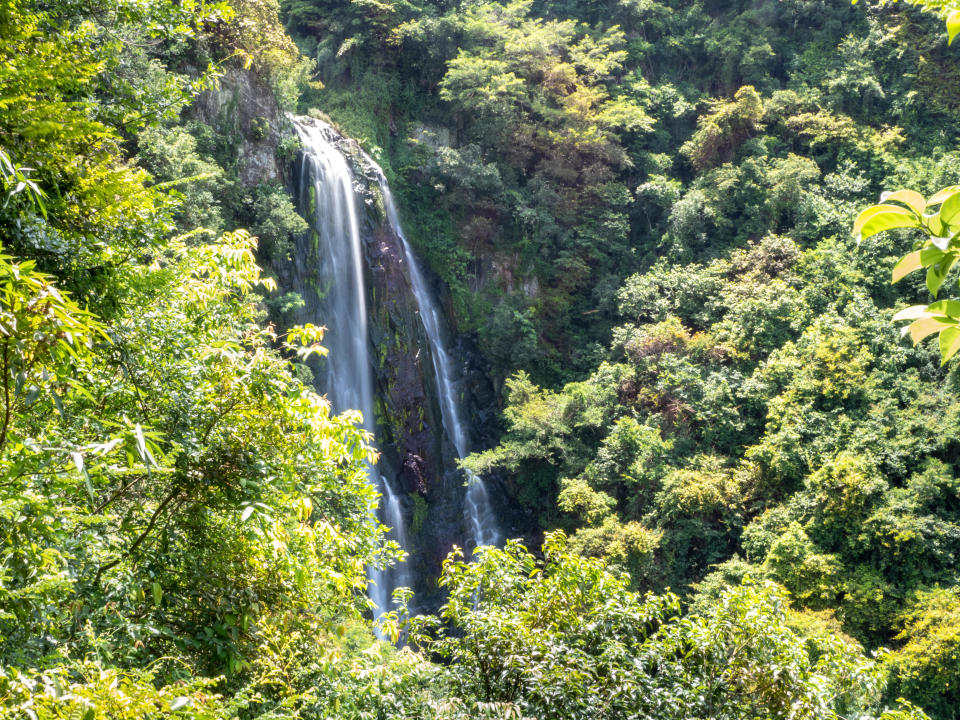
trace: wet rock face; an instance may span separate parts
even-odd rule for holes
[[[367,253],[369,298],[368,311],[369,328],[376,358],[375,379],[379,401],[377,422],[381,430],[380,447],[386,454],[395,455],[394,462],[399,469],[397,478],[404,492],[428,495],[442,467],[442,455],[438,437],[441,431],[440,417],[431,398],[428,382],[430,360],[426,351],[427,343],[418,320],[418,312],[398,239],[385,222],[378,189],[372,185],[362,189],[366,210],[361,231]]]
[[[428,342],[423,331],[401,244],[385,215],[382,197],[376,178],[367,173],[362,154],[354,143],[345,139],[337,143],[352,169],[358,204],[367,294],[367,319],[375,388],[376,445],[382,456],[376,468],[400,491],[402,508],[407,522],[411,573],[416,585],[418,607],[427,608],[435,604],[430,598],[443,559],[454,543],[463,544],[462,510],[459,506],[460,489],[458,472],[444,474],[444,469],[453,467],[453,455],[443,439],[443,426],[432,378]],[[325,289],[318,286],[316,278],[319,264],[315,234],[309,233],[293,239],[294,245],[288,261],[274,267],[281,293],[294,291],[303,297],[303,306],[284,317],[284,324],[323,323],[321,299]],[[299,159],[290,170],[291,184],[295,186],[302,180]],[[322,359],[311,361],[318,378]],[[301,214],[312,217],[313,209],[300,207]],[[300,195],[300,187],[294,187],[294,197]]]
[[[472,336],[458,336],[454,352],[463,362],[464,403],[476,448],[494,447],[503,433],[500,396],[492,378],[494,374],[490,363],[480,350]],[[497,471],[485,475],[491,502],[505,538],[523,538],[529,547],[538,546],[541,541],[537,515],[511,499],[516,495],[516,488],[510,489],[508,480]]]
[[[379,188],[363,172],[362,157],[354,143],[342,139],[339,148],[353,168],[360,213],[360,233],[364,252],[368,323],[375,384],[375,420],[378,427],[377,448],[381,451],[380,472],[396,480],[406,494],[428,495],[443,466],[439,438],[440,418],[426,382],[429,358],[421,349],[427,346],[417,315],[418,311],[398,239],[386,223]],[[317,286],[316,269],[319,264],[315,237],[308,233],[294,239],[294,246],[288,261],[270,268],[276,273],[281,292],[297,292],[303,299],[304,305],[284,318],[285,324],[323,323],[321,297],[325,289]],[[299,159],[291,169],[292,185],[300,183],[301,168]],[[301,214],[312,215],[312,208],[300,208]],[[316,369],[323,360],[316,359],[311,363]]]
[[[377,426],[376,446],[382,455],[377,468],[398,494],[408,533],[410,571],[417,593],[417,607],[428,610],[437,607],[441,599],[435,580],[446,555],[454,545],[469,546],[470,531],[464,513],[464,475],[456,469],[457,451],[445,434],[430,343],[425,333],[403,246],[386,215],[378,168],[373,168],[356,143],[342,137],[334,143],[350,165],[357,199],[364,266],[370,357],[375,386],[374,419]],[[301,159],[285,163],[277,152],[294,135],[292,123],[282,112],[270,87],[252,71],[228,68],[217,89],[204,93],[194,106],[194,118],[215,128],[219,140],[235,158],[239,180],[249,186],[272,182],[285,183],[295,199],[301,196]],[[302,298],[303,304],[277,303],[273,320],[282,328],[304,323],[325,324],[323,298],[328,289],[320,285],[317,234],[312,231],[291,238],[291,250],[280,259],[260,258],[276,276],[281,295],[294,292]],[[496,394],[486,376],[480,353],[461,337],[448,348],[463,398],[463,408],[473,436],[472,447],[489,444],[495,436]],[[301,197],[301,216],[314,217],[317,197],[308,187]],[[436,278],[426,278],[437,298],[447,294]],[[321,357],[310,360],[315,378],[323,377]]]

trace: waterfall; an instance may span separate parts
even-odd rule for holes
[[[420,312],[420,316],[430,347],[432,362],[444,428],[459,458],[464,458],[469,452],[469,439],[461,411],[452,370],[451,358],[444,344],[440,314],[436,303],[432,297],[419,264],[403,232],[388,183],[379,166],[367,157],[378,176],[388,221],[401,242],[413,289]],[[464,506],[475,545],[495,545],[500,539],[498,524],[490,502],[488,489],[482,478],[468,471]]]
[[[462,379],[447,345],[443,317],[422,269],[405,236],[390,189],[380,167],[326,124],[310,118],[291,118],[304,148],[300,159],[299,208],[311,230],[297,241],[300,249],[295,259],[286,266],[292,287],[305,290],[308,304],[301,321],[327,325],[324,343],[330,353],[316,368],[317,387],[329,397],[334,411],[360,410],[364,429],[375,433],[374,405],[382,401],[391,413],[391,384],[383,389],[384,397],[375,396],[386,356],[375,358],[370,335],[382,332],[384,307],[402,307],[403,336],[427,338],[423,351],[430,355],[429,367],[420,364],[411,353],[399,356],[410,359],[406,376],[433,381],[440,413],[435,439],[442,432],[458,459],[471,451],[469,428],[463,413],[460,390]],[[423,543],[427,536],[443,545],[465,535],[464,546],[495,545],[502,539],[486,483],[472,473],[443,474],[435,487],[448,499],[444,507],[460,507],[464,515],[445,514],[431,525],[441,534],[430,536],[417,528],[413,547],[408,541],[409,505],[397,478],[383,476],[370,466],[367,474],[381,496],[377,519],[390,529],[388,537],[416,555],[415,567],[432,562],[431,553],[445,549]],[[394,568],[368,570],[369,598],[381,612],[390,608],[393,589],[415,585],[409,562]],[[386,218],[372,222],[388,232],[371,243],[371,214],[363,207],[372,187],[379,186]],[[413,431],[427,436],[415,443],[429,443],[429,424]],[[402,305],[384,305],[384,288],[388,304],[392,292]],[[465,479],[464,489],[443,479]],[[383,277],[393,277],[392,285],[380,285]],[[431,592],[429,585],[419,584],[417,588]],[[365,287],[371,278],[377,283],[371,288]]]
[[[320,373],[319,384],[337,413],[354,408],[362,413],[364,430],[374,433],[373,367],[370,359],[364,267],[356,195],[353,184],[353,175],[344,157],[333,142],[338,136],[329,126],[318,121],[294,118],[294,125],[303,145],[299,191],[299,204],[303,215],[308,222],[320,261],[314,278],[321,301],[319,321],[328,328],[323,342],[329,351]],[[388,480],[369,466],[368,477],[381,494],[380,521],[391,529],[390,537],[402,547],[407,548],[406,531],[399,497]],[[393,588],[410,584],[405,563],[388,570],[369,569],[369,597],[382,612],[388,609]]]

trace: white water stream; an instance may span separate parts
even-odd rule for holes
[[[357,197],[353,174],[337,143],[343,139],[328,125],[315,119],[292,118],[304,149],[301,167],[299,203],[314,233],[319,264],[314,278],[321,303],[319,319],[328,327],[323,344],[330,350],[321,372],[320,384],[336,412],[357,408],[362,414],[364,429],[374,433],[373,410],[374,404],[373,375],[368,330],[364,262]],[[444,430],[459,459],[471,451],[451,356],[445,345],[440,311],[431,293],[422,270],[404,234],[390,189],[380,167],[368,155],[363,157],[378,179],[389,223],[401,245],[429,349]],[[463,506],[469,533],[475,546],[497,544],[501,537],[486,485],[480,477],[467,472]],[[381,495],[380,519],[401,547],[409,547],[400,498],[390,482],[371,467],[367,473]],[[369,596],[381,611],[388,610],[393,589],[412,585],[407,563],[388,570],[369,568]]]
[[[294,118],[293,122],[304,148],[300,182],[300,205],[304,212],[314,211],[308,221],[316,235],[317,251],[320,262],[315,278],[321,300],[322,321],[328,327],[323,341],[329,352],[323,367],[320,383],[336,412],[355,408],[362,413],[364,429],[374,433],[372,365],[369,352],[364,262],[360,235],[356,193],[353,184],[353,175],[344,157],[334,144],[337,134],[327,125],[316,120]],[[389,481],[370,467],[367,474],[382,496],[380,519],[391,531],[390,535],[402,548],[408,546],[400,499]],[[406,562],[389,570],[369,569],[369,596],[382,612],[390,608],[392,591],[397,587],[411,585]]]

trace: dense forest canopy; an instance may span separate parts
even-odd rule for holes
[[[694,0],[470,0],[0,0],[0,718],[62,719],[151,718],[862,718],[951,720],[960,716],[960,375],[960,305],[953,295],[960,215],[960,62],[952,45],[960,19],[951,3]],[[409,617],[406,593],[374,624],[366,595],[367,569],[402,562],[403,552],[371,518],[378,501],[367,475],[378,454],[355,411],[336,414],[314,388],[306,361],[324,354],[322,323],[292,327],[283,319],[303,300],[278,288],[272,271],[293,259],[292,238],[307,228],[290,199],[290,167],[300,149],[285,114],[311,111],[330,120],[384,166],[412,244],[441,286],[451,325],[478,348],[498,395],[490,447],[463,460],[465,467],[497,482],[520,538],[465,556],[454,548],[436,582],[446,599],[436,613]]]

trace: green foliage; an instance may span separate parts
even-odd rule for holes
[[[877,692],[882,682],[883,667],[868,660],[856,646],[830,636],[797,636],[784,621],[786,598],[773,584],[748,583],[725,591],[705,615],[682,615],[675,595],[641,597],[627,590],[626,578],[608,572],[601,563],[566,551],[564,535],[555,532],[545,538],[542,563],[517,543],[508,542],[503,550],[484,548],[470,564],[455,552],[445,563],[441,582],[450,593],[438,619],[415,618],[412,625],[412,637],[449,662],[442,671],[459,696],[514,707],[519,715],[546,718],[671,718],[772,717],[833,718],[855,713],[861,717],[899,717],[898,713],[878,713]],[[921,713],[904,709],[905,716],[923,717]]]
[[[707,615],[728,586],[747,576],[777,580],[791,591],[792,622],[826,636],[840,632],[870,647],[906,648],[905,618],[914,596],[957,584],[957,374],[937,366],[927,347],[906,348],[888,325],[900,299],[888,281],[897,237],[876,234],[856,252],[848,231],[858,210],[884,189],[909,184],[925,197],[958,181],[950,140],[958,129],[956,60],[942,41],[941,21],[912,7],[786,2],[685,4],[676,2],[388,3],[363,13],[359,4],[290,0],[290,26],[319,61],[317,76],[327,86],[308,97],[359,138],[387,168],[415,246],[450,288],[457,330],[475,333],[504,393],[504,432],[496,445],[463,461],[473,471],[497,473],[511,499],[530,515],[528,534],[559,526],[570,534],[570,550],[629,573],[632,588],[674,587]],[[893,686],[949,718],[949,681],[925,670],[921,682]],[[950,304],[924,309],[939,324],[953,316]],[[947,245],[950,227],[922,239]],[[888,203],[919,221],[896,197]],[[935,4],[945,19],[954,8]]]
[[[211,681],[197,681],[155,688],[153,674],[149,672],[123,672],[88,661],[70,669],[58,668],[42,672],[23,673],[16,670],[5,671],[0,668],[0,692],[6,701],[0,708],[0,718],[27,718],[38,720],[108,718],[119,720],[166,717],[176,714],[198,720],[218,720],[227,716],[218,696],[210,690]]]
[[[960,648],[959,618],[960,606],[955,590],[937,588],[917,595],[902,618],[903,626],[901,637],[907,643],[890,658],[898,671],[899,691],[917,697],[919,702],[925,702],[931,711],[946,716],[955,708],[958,701],[957,653]],[[942,693],[934,693],[929,690],[934,687],[948,689]]]
[[[275,672],[298,658],[293,638],[333,636],[341,621],[363,617],[367,566],[394,562],[398,552],[369,518],[377,500],[366,476],[376,455],[354,412],[332,417],[328,403],[302,383],[282,353],[302,359],[323,351],[320,327],[290,328],[282,338],[262,324],[261,294],[276,290],[256,263],[257,240],[245,231],[215,233],[231,219],[222,192],[232,181],[195,134],[175,122],[195,91],[210,87],[208,75],[180,76],[166,64],[179,53],[199,55],[236,16],[225,5],[185,3],[34,3],[24,0],[0,5],[2,225],[8,254],[0,256],[0,367],[3,386],[0,429],[0,716],[13,718],[236,717],[268,716],[302,702],[306,687],[278,687]],[[268,187],[255,196],[251,216],[274,245],[299,226],[286,197]],[[152,177],[131,163],[132,146]]]
[[[201,156],[197,149],[197,139],[182,127],[167,128],[154,126],[146,129],[138,135],[138,161],[151,175],[153,180],[167,187],[175,188],[180,200],[174,218],[180,226],[185,228],[204,227],[213,232],[221,232],[224,225],[223,210],[217,192],[223,180],[223,169],[211,159]]]
[[[924,267],[934,295],[953,277],[957,157],[942,147],[957,132],[955,61],[929,31],[937,22],[911,9],[801,3],[366,2],[239,0],[232,2],[0,2],[0,345],[4,388],[0,432],[0,715],[14,717],[368,718],[585,717],[923,717],[908,705],[882,712],[900,694],[947,719],[956,707],[957,562],[960,557],[960,414],[954,370],[938,367],[932,351],[899,343],[887,320],[899,300],[888,281],[898,231],[924,233],[894,276]],[[379,631],[390,638],[403,626],[422,647],[397,650],[374,639],[364,618],[365,566],[393,562],[399,554],[369,517],[376,498],[365,477],[374,453],[353,412],[336,418],[306,384],[303,360],[324,352],[320,323],[277,334],[264,321],[262,299],[274,291],[254,258],[283,264],[302,225],[281,185],[241,182],[237,152],[244,140],[294,151],[269,108],[246,108],[243,133],[228,103],[211,129],[204,102],[191,105],[223,69],[270,89],[280,109],[316,103],[382,162],[394,185],[412,241],[449,290],[458,330],[475,334],[506,394],[504,437],[463,464],[476,472],[499,471],[510,498],[533,518],[528,534],[554,526],[539,561],[518,543],[448,560],[440,581],[448,597],[437,619],[387,615]],[[911,310],[916,336],[939,331],[944,362],[956,348],[954,299]],[[908,184],[856,221],[865,242],[855,255],[847,230],[866,198]],[[277,318],[303,300],[286,294],[266,300]],[[280,11],[310,59],[305,61],[280,24]],[[954,39],[954,8],[935,3]],[[856,643],[893,652],[870,661]],[[670,586],[681,596],[634,594]]]
[[[858,241],[888,230],[903,228],[920,229],[928,239],[915,241],[913,250],[898,261],[891,272],[894,284],[916,270],[926,269],[926,287],[935,299],[960,256],[960,247],[955,240],[956,228],[960,221],[960,190],[953,185],[927,198],[912,190],[901,190],[885,195],[881,204],[872,206],[862,211],[853,226]],[[938,300],[930,305],[914,305],[895,314],[892,319],[913,321],[904,330],[916,344],[933,333],[938,335],[942,365],[946,364],[960,349],[960,300]]]
[[[763,116],[763,102],[753,86],[745,85],[738,90],[732,102],[718,102],[710,114],[699,119],[697,130],[688,142],[681,147],[681,152],[689,157],[694,166],[700,171],[716,164],[717,160],[730,159],[737,148],[750,136]]]

